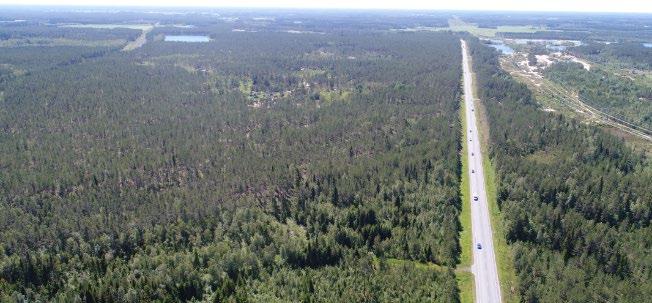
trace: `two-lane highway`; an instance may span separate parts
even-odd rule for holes
[[[476,302],[484,302],[497,303],[501,302],[501,293],[494,252],[492,231],[482,164],[482,157],[475,112],[471,69],[469,61],[469,56],[466,42],[462,40],[463,64],[463,78],[465,110],[468,140],[468,161],[471,201],[473,265],[471,269],[475,279],[475,292]]]

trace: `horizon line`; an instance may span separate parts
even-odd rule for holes
[[[647,15],[652,14],[652,11],[639,12],[635,11],[594,11],[550,10],[532,10],[510,9],[483,9],[437,8],[370,8],[348,7],[302,7],[280,6],[234,6],[186,5],[147,5],[137,4],[133,5],[125,4],[118,5],[100,4],[35,4],[13,3],[0,3],[0,7],[31,8],[75,8],[120,9],[143,9],[147,8],[170,9],[233,9],[256,10],[272,9],[277,10],[296,10],[317,11],[322,10],[345,11],[377,11],[400,12],[476,12],[499,13],[551,13],[574,14],[618,14]]]

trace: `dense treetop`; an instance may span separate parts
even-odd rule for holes
[[[40,47],[16,47],[0,55],[7,68],[0,81],[0,200],[0,293],[6,299],[73,301],[175,301],[179,300],[234,301],[425,301],[448,302],[459,300],[453,270],[459,256],[459,134],[458,108],[461,53],[458,38],[446,33],[354,33],[298,34],[282,32],[250,33],[209,26],[201,29],[157,28],[150,32],[146,46],[127,53],[116,48],[52,47],[44,54]],[[211,36],[212,42],[200,44],[164,42],[161,35],[201,31]]]

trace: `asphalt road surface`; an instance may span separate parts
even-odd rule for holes
[[[464,93],[465,111],[468,135],[468,170],[470,183],[473,250],[473,264],[471,268],[475,278],[475,292],[476,302],[484,302],[497,303],[501,302],[501,293],[494,252],[493,239],[482,165],[482,157],[480,143],[478,139],[478,130],[474,108],[471,70],[466,43],[462,40],[464,87]]]

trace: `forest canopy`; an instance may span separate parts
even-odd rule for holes
[[[7,300],[84,302],[117,301],[123,302],[204,300],[218,302],[277,301],[330,302],[419,301],[452,302],[459,300],[453,268],[459,257],[459,122],[457,112],[460,98],[461,58],[459,39],[449,33],[341,33],[235,32],[221,25],[201,28],[161,27],[150,31],[146,45],[126,53],[118,47],[62,46],[15,46],[0,53],[3,64],[0,79],[0,295]],[[210,43],[167,43],[161,36],[181,33],[210,35]],[[23,31],[8,30],[14,35],[56,35],[25,24]],[[131,31],[117,31],[126,41],[134,38]],[[74,39],[68,27],[60,35]]]
[[[52,11],[9,8],[0,10],[0,302],[465,302],[471,293],[460,245],[462,202],[462,125],[460,119],[462,64],[460,37],[470,44],[481,125],[488,124],[488,152],[495,175],[499,213],[491,224],[501,224],[508,257],[516,271],[517,286],[509,290],[524,302],[646,302],[652,295],[652,169],[649,156],[602,130],[557,113],[542,110],[532,93],[500,68],[498,53],[469,34],[444,31],[453,16],[445,12],[324,11],[205,9]],[[547,14],[518,14],[505,19],[499,14],[462,13],[454,18],[475,30],[505,28],[523,32],[490,31],[498,38],[579,39],[583,44],[567,51],[595,63],[590,72],[573,63],[557,63],[548,68],[545,76],[572,89],[592,105],[650,127],[650,86],[605,73],[595,66],[617,62],[635,71],[647,68],[649,50],[638,43],[652,34],[648,27],[649,17],[636,15],[551,17]],[[606,39],[620,41],[617,45],[597,44]]]

